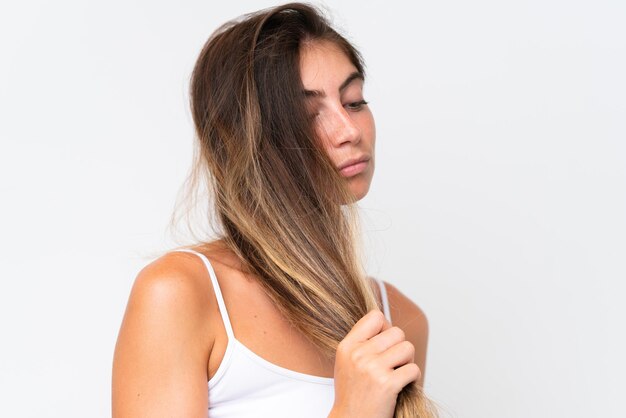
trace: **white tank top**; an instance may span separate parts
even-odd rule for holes
[[[207,257],[196,251],[184,249],[178,250],[195,254],[201,258],[205,264],[212,282],[219,309],[228,337],[227,347],[223,358],[214,376],[208,381],[209,401],[208,418],[257,418],[262,417],[285,418],[327,418],[334,401],[334,379],[306,374],[281,367],[270,362],[257,355],[236,339],[215,273]],[[381,280],[376,279],[380,288],[384,314],[391,321],[385,286]]]

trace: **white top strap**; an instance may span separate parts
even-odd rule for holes
[[[375,279],[379,286],[380,290],[381,299],[383,307],[383,312],[388,321],[391,323],[391,317],[388,300],[387,292],[383,280],[376,278]]]
[[[207,257],[203,254],[190,249],[178,249],[173,252],[185,252],[195,254],[204,262],[210,277],[220,312],[228,337],[234,339],[234,334],[230,320],[216,275]],[[382,304],[384,315],[391,324],[391,317],[387,293],[384,283],[381,279],[374,278],[379,285]]]
[[[174,251],[182,252],[186,252],[190,253],[195,254],[202,259],[207,269],[211,279],[214,291],[217,301],[220,313],[229,339],[234,339],[234,333],[232,327],[225,304],[217,278],[215,273],[207,257],[203,254],[190,249],[179,249]]]

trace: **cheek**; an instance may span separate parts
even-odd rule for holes
[[[375,124],[373,116],[370,111],[366,113],[368,114],[363,114],[363,119],[361,120],[360,127],[362,135],[362,140],[368,142],[373,147],[375,143],[376,135],[376,131]]]
[[[318,123],[314,123],[313,127],[313,131],[316,138],[315,138],[322,151],[333,161],[333,149],[332,144],[326,132],[323,128],[319,122]]]
[[[318,116],[313,117],[311,121],[311,125],[313,129],[313,131],[319,141],[324,141],[326,136],[325,134],[325,130],[323,126],[323,119],[321,115],[316,115]]]
[[[315,121],[313,126],[314,128],[313,130],[317,139],[326,153],[332,157],[333,146],[333,142],[326,125],[325,125],[323,120],[320,118]]]

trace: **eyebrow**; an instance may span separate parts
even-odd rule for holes
[[[342,83],[339,87],[339,92],[341,92],[347,88],[355,79],[364,80],[363,73],[359,72],[360,71],[355,71],[348,76]],[[304,90],[304,95],[307,97],[324,97],[326,96],[325,92],[318,90]]]

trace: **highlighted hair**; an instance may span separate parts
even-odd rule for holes
[[[307,115],[299,67],[300,49],[304,43],[324,40],[333,42],[341,49],[360,72],[364,73],[363,62],[357,50],[343,37],[331,27],[319,11],[309,5],[293,3],[251,14],[220,27],[208,40],[197,59],[191,82],[191,106],[199,147],[193,177],[201,177],[209,187],[223,242],[240,258],[245,271],[253,274],[284,316],[332,360],[339,343],[362,316],[378,307],[375,295],[361,264],[357,210],[346,184],[322,148]],[[397,399],[395,417],[435,417],[436,411],[416,383],[405,386]],[[192,178],[192,186],[198,184],[198,178]]]

